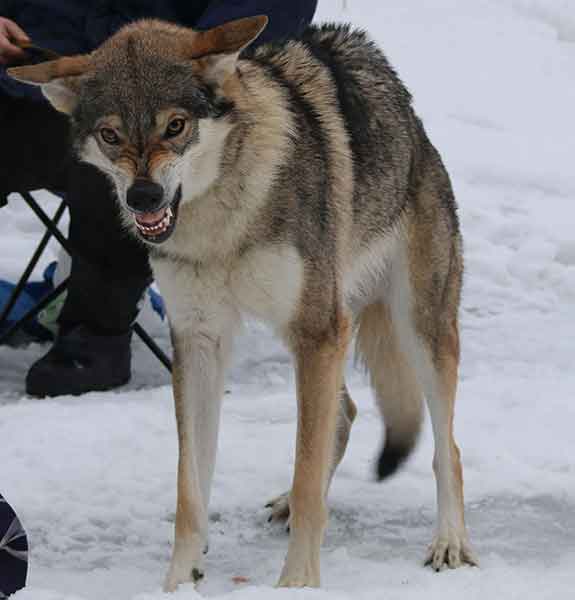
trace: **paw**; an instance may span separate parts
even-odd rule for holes
[[[205,572],[202,561],[192,561],[192,564],[188,561],[180,561],[173,559],[171,565],[163,586],[164,592],[174,592],[180,584],[189,583],[199,584],[203,580]]]
[[[289,493],[286,492],[267,503],[265,507],[271,509],[270,515],[267,522],[274,523],[285,523],[288,531],[289,531],[289,519],[290,515],[289,498]]]
[[[466,535],[457,534],[452,531],[444,535],[440,534],[436,536],[430,547],[424,564],[429,565],[437,572],[441,571],[444,566],[453,569],[460,567],[465,564],[473,566],[478,566],[478,562],[471,547]]]
[[[277,586],[280,587],[292,587],[296,588],[307,587],[320,587],[320,543],[310,545],[306,544],[301,545],[294,542],[294,533],[292,530],[291,535],[290,543],[285,561]]]
[[[278,582],[277,587],[290,587],[294,588],[311,587],[320,587],[320,580],[319,573],[313,569],[304,567],[300,569],[291,569],[289,570],[285,568]]]

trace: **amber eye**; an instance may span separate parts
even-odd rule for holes
[[[178,136],[184,130],[186,122],[184,118],[174,118],[168,125],[166,129],[165,136],[167,138],[172,138]]]
[[[120,143],[120,139],[117,133],[113,129],[109,128],[100,128],[100,136],[104,142],[110,145],[117,145]]]

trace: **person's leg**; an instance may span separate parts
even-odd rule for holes
[[[108,390],[127,383],[131,373],[131,343],[132,325],[137,315],[139,302],[151,279],[151,273],[144,247],[125,233],[120,223],[110,185],[105,177],[91,166],[74,163],[70,165],[67,187],[67,196],[71,214],[69,238],[73,248],[72,263],[67,296],[60,317],[60,333],[52,349],[29,370],[26,382],[27,393],[36,396],[54,396]]]
[[[138,312],[138,304],[151,280],[151,272],[144,247],[126,233],[121,225],[111,187],[105,176],[89,165],[70,163],[66,189],[71,216],[69,237],[73,250],[72,263],[67,296],[60,318],[61,332],[52,349],[30,369],[26,382],[27,393],[37,396],[54,396],[112,389],[128,382],[131,374],[131,346],[132,326]]]
[[[128,332],[137,315],[137,305],[152,278],[145,247],[126,232],[121,224],[111,184],[104,175],[88,164],[73,164],[69,171],[67,194],[71,215],[69,238],[74,250],[67,300],[60,318],[61,325],[66,329],[81,323],[88,323],[96,333],[116,335]]]

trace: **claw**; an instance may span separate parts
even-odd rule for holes
[[[275,498],[266,504],[266,508],[271,509],[271,513],[268,519],[268,523],[275,522],[280,522],[289,521],[290,510],[289,505],[289,494],[286,493]]]
[[[477,566],[478,562],[466,539],[462,539],[456,535],[452,534],[444,537],[438,537],[431,545],[426,556],[424,563],[425,566],[430,565],[434,571],[439,572],[445,567],[452,569],[458,568],[465,564],[473,566]]]

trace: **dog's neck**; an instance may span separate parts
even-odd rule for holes
[[[243,117],[241,121],[232,125],[210,121],[202,124],[200,134],[210,138],[210,146],[202,148],[203,154],[190,155],[188,163],[184,167],[182,198],[177,226],[171,239],[163,245],[165,251],[194,262],[224,261],[249,241],[251,227],[273,190],[280,169],[292,147],[290,138],[291,117],[284,108],[282,102],[259,98],[248,92],[242,100],[243,106],[239,107]]]

